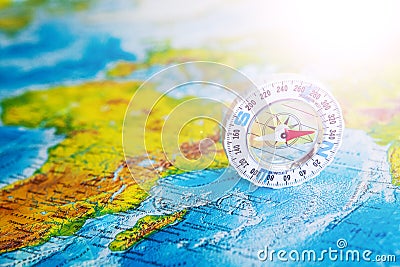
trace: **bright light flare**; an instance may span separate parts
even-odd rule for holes
[[[379,57],[389,50],[394,48],[392,44],[399,40],[400,30],[400,1],[323,1],[311,0],[294,3],[292,7],[298,11],[294,13],[296,25],[292,25],[294,31],[297,31],[300,41],[303,45],[307,46],[309,51],[317,56],[336,61],[345,61],[351,64],[351,60],[361,61],[375,57]]]

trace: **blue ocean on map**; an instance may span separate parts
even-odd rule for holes
[[[4,94],[4,90],[10,90],[23,88],[27,86],[57,84],[59,84],[70,81],[82,81],[93,78],[111,62],[121,60],[135,61],[136,56],[121,49],[121,45],[120,40],[101,33],[95,34],[82,31],[76,31],[72,32],[69,25],[62,21],[46,21],[39,25],[34,25],[23,34],[19,42],[7,43],[0,43],[0,95]]]
[[[337,240],[341,238],[347,241],[347,249],[370,250],[377,254],[399,253],[398,225],[391,223],[400,219],[398,190],[384,190],[391,185],[386,161],[380,161],[379,167],[369,167],[368,162],[375,161],[385,155],[385,148],[377,145],[362,131],[348,129],[345,134],[342,147],[332,165],[322,172],[320,176],[300,186],[277,190],[262,188],[254,190],[247,181],[241,180],[230,190],[221,194],[218,198],[211,202],[190,207],[184,221],[170,226],[148,237],[125,252],[113,252],[108,249],[108,245],[118,233],[133,226],[143,216],[151,214],[157,215],[169,212],[156,209],[154,205],[154,196],[150,196],[138,209],[88,220],[80,231],[73,236],[63,237],[54,237],[48,242],[42,245],[8,253],[0,260],[0,264],[6,264],[14,259],[19,259],[21,263],[35,263],[39,266],[64,266],[76,264],[86,260],[88,264],[100,265],[107,260],[107,264],[133,264],[138,267],[162,262],[166,265],[173,265],[175,261],[183,262],[188,265],[207,266],[211,264],[258,265],[262,263],[257,257],[257,252],[267,246],[272,249],[302,250],[307,249],[322,250],[330,247],[337,249]],[[181,179],[179,175],[168,181],[181,186],[187,181],[189,187],[193,185],[189,174],[183,174]],[[218,177],[224,170],[203,170],[202,176]],[[333,262],[326,259],[319,266],[336,266],[337,262]],[[277,261],[265,262],[268,266],[280,265]],[[359,266],[359,261],[345,264]],[[353,152],[353,147],[358,147],[357,152]],[[372,238],[380,242],[369,242]],[[161,183],[157,187],[163,187]]]
[[[8,127],[0,126],[0,168],[2,171],[2,175],[0,178],[0,186],[5,186],[18,180],[22,180],[33,174],[47,159],[47,150],[51,147],[59,143],[63,138],[62,136],[55,135],[55,130],[51,129],[27,129],[19,127]]]

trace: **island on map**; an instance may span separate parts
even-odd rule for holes
[[[109,248],[113,251],[122,251],[126,250],[130,248],[137,243],[147,237],[159,230],[175,222],[183,220],[186,210],[181,211],[177,212],[170,215],[148,215],[138,220],[138,221],[133,228],[124,231],[120,233],[115,237],[114,241],[110,243]]]

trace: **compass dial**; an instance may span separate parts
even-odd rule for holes
[[[269,83],[241,98],[237,101],[227,121],[224,144],[230,163],[242,177],[260,186],[278,188],[296,185],[304,182],[319,174],[332,160],[341,143],[344,124],[340,108],[335,99],[325,90],[319,86],[308,81],[296,79],[287,79]]]

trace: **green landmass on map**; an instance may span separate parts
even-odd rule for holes
[[[135,226],[127,230],[120,232],[110,244],[109,246],[110,250],[115,251],[124,251],[130,248],[145,238],[146,238],[153,234],[159,230],[167,226],[177,222],[183,220],[186,210],[183,210],[169,215],[148,215],[139,219],[135,225]]]

